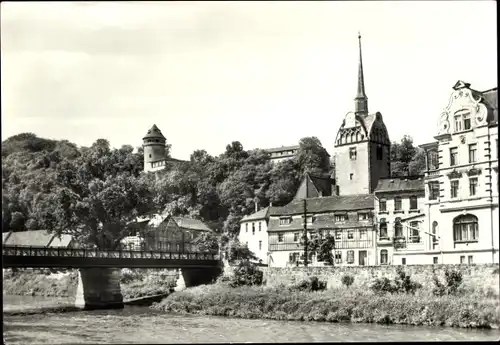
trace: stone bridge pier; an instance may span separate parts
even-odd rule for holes
[[[76,294],[75,305],[80,308],[88,310],[97,309],[118,309],[124,307],[123,298],[120,287],[121,269],[117,268],[85,268],[79,270],[78,277],[78,285]]]

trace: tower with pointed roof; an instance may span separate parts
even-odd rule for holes
[[[358,32],[359,57],[357,87],[357,92],[354,101],[354,110],[347,113],[337,133],[334,149],[334,156],[336,168],[336,183],[339,195],[369,194],[374,191],[380,178],[390,176],[390,143],[389,136],[380,111],[370,115],[368,108],[368,100],[365,90],[361,43],[361,36]]]
[[[155,171],[164,168],[166,159],[166,139],[163,135],[158,127],[154,124],[148,131],[143,138],[144,158],[144,171]]]

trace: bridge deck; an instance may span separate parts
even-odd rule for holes
[[[220,264],[218,253],[194,252],[181,253],[175,252],[149,251],[115,250],[85,249],[75,248],[56,248],[25,246],[8,246],[2,245],[3,266],[6,268],[21,267],[34,267],[38,268],[45,267],[72,268],[107,267],[122,268],[186,268],[190,267],[194,268],[215,267]]]

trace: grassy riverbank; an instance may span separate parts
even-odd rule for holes
[[[9,295],[25,295],[51,297],[75,297],[78,283],[78,278],[77,271],[73,270],[60,271],[56,273],[52,273],[48,271],[35,270],[24,270],[13,273],[9,271],[4,274],[3,283],[3,293]],[[162,294],[168,294],[175,283],[175,277],[164,271],[155,272],[150,270],[123,270],[121,280],[121,289],[124,300],[133,299],[146,296],[150,296]]]
[[[424,291],[420,291],[415,294],[384,294],[380,295],[365,289],[341,288],[315,292],[294,291],[286,288],[244,287],[232,288],[222,282],[217,284],[201,286],[174,293],[151,307],[168,312],[223,316],[280,320],[343,322],[355,322],[391,324],[427,325],[480,328],[499,328],[500,310],[498,298],[487,297],[478,295],[460,296],[435,296]]]

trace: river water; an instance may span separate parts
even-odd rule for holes
[[[4,296],[4,344],[46,344],[89,343],[102,344],[125,343],[194,343],[249,342],[331,342],[364,341],[432,341],[463,340],[467,341],[500,339],[500,330],[481,330],[435,327],[367,324],[350,324],[236,319],[220,317],[173,315],[143,307],[126,307],[122,310],[88,311],[25,315],[9,315],[9,312],[25,310],[32,307],[64,305],[72,301],[67,299],[49,299],[27,296]]]

